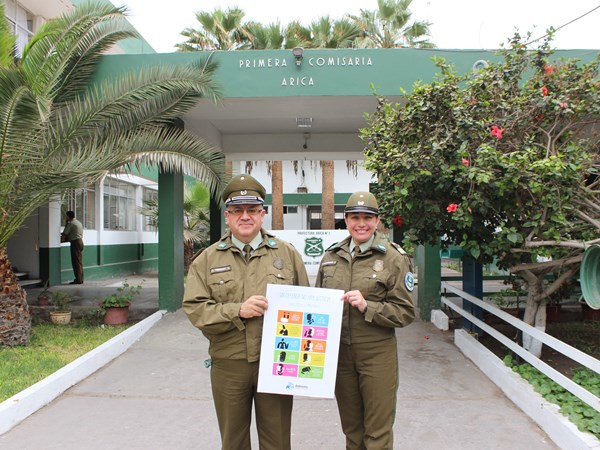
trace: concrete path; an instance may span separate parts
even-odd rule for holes
[[[182,311],[167,315],[124,354],[0,437],[0,449],[7,450],[112,450],[161,450],[220,449],[220,440],[212,401],[208,369],[202,363],[208,356],[206,339],[188,321]],[[441,332],[428,323],[418,322],[398,331],[401,375],[395,426],[395,449],[524,449],[529,450],[557,448],[532,420],[511,403],[492,382],[464,357],[451,341],[452,332]],[[294,405],[292,448],[297,449],[344,449],[335,400],[296,397]],[[258,449],[255,435],[252,447]]]

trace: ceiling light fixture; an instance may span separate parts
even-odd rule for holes
[[[311,128],[312,126],[313,118],[311,117],[296,117],[296,121],[297,127],[302,128]]]

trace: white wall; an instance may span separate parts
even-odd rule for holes
[[[310,160],[299,160],[297,164],[297,174],[292,161],[283,161],[283,186],[284,194],[298,193],[298,187],[306,187],[307,193],[312,194],[320,194],[322,190],[322,173],[320,161]],[[347,169],[345,160],[338,160],[333,162],[335,167],[334,178],[334,185],[335,193],[350,193],[369,190],[369,183],[373,181],[372,175],[362,167],[362,161],[358,161],[357,173],[355,177],[353,171]],[[284,214],[284,229],[289,230],[302,230],[307,228],[306,205],[298,205],[298,214]],[[250,174],[265,187],[267,193],[271,194],[271,178],[267,171],[267,163],[263,161],[254,161]],[[234,175],[248,172],[245,161],[234,161],[233,166]],[[263,225],[267,229],[271,229],[271,214],[266,214]],[[285,206],[293,206],[286,203]]]

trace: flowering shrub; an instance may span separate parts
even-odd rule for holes
[[[361,135],[366,145],[366,165],[382,182],[375,187],[383,220],[389,222],[398,216],[404,217],[405,245],[441,242],[442,246],[459,245],[475,260],[486,264],[495,258],[500,266],[519,274],[527,280],[531,299],[540,302],[558,288],[555,283],[543,288],[541,281],[548,272],[561,267],[561,278],[572,276],[578,269],[585,246],[598,241],[600,226],[600,160],[598,138],[600,119],[599,59],[586,63],[553,59],[548,39],[535,50],[528,50],[523,43],[529,38],[516,34],[500,53],[501,59],[474,73],[460,76],[442,59],[435,60],[441,74],[430,84],[418,83],[400,106],[382,100]],[[549,263],[537,263],[539,256],[550,257]]]

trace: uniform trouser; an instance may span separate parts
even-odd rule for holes
[[[265,450],[290,450],[291,417],[293,401],[293,396],[260,393],[256,392],[258,377],[259,362],[249,363],[244,360],[218,360],[212,359],[211,378],[213,397],[217,415],[222,442],[222,450],[240,450],[251,449],[250,436],[250,430],[253,401],[255,408],[255,412],[260,449]]]
[[[346,446],[347,450],[370,449],[393,449],[393,425],[395,416],[398,381],[398,365],[396,339],[394,335],[392,338],[377,342],[347,345],[341,343],[339,357],[335,392],[343,431],[346,437]]]
[[[83,269],[82,252],[84,247],[83,240],[80,239],[76,240],[70,241],[70,250],[72,266],[75,278],[75,283],[83,283],[84,280]]]

